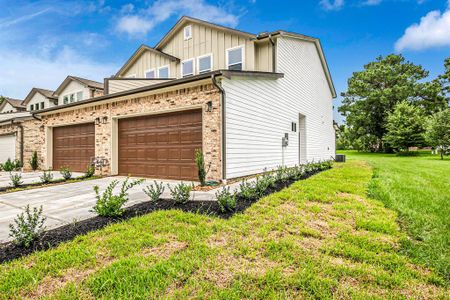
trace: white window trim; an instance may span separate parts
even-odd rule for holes
[[[238,46],[226,49],[226,69],[230,68],[229,67],[228,58],[228,52],[234,50],[241,48],[242,50],[242,70],[246,69],[245,68],[245,47],[244,45],[240,45]]]
[[[181,61],[180,66],[180,73],[182,78],[185,77],[190,76],[194,76],[195,74],[196,66],[195,62],[195,58],[191,58],[189,59],[188,59]],[[184,75],[183,72],[183,63],[188,62],[188,61],[192,61],[193,65],[192,72],[192,74]]]
[[[197,58],[197,74],[200,74],[200,64],[199,62],[201,58],[210,57],[211,64],[210,65],[210,70],[206,72],[212,71],[214,69],[213,64],[213,53],[209,53],[201,56],[199,56]]]
[[[170,66],[168,65],[164,65],[166,66],[162,66],[158,68],[157,78],[161,78],[160,75],[160,70],[164,68],[167,68],[168,70],[168,74],[167,78],[170,78]]]
[[[147,78],[147,72],[153,71],[154,72],[154,76],[153,79],[157,78],[157,76],[155,68],[150,69],[146,70],[145,70],[144,74],[144,78],[148,79],[152,79],[151,78]]]
[[[192,25],[188,25],[184,27],[183,30],[183,36],[185,41],[191,39],[192,39]],[[190,31],[190,36],[186,36],[186,28],[190,28],[189,33]]]

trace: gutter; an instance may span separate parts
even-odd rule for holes
[[[212,74],[211,76],[212,82],[215,87],[219,89],[221,95],[222,113],[222,167],[222,180],[225,181],[227,180],[226,167],[226,93],[222,86],[218,83],[216,77],[220,75],[221,74]]]

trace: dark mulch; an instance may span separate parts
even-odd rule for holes
[[[171,200],[163,200],[156,202],[143,202],[127,208],[122,216],[118,218],[110,218],[97,216],[89,219],[66,225],[47,231],[37,240],[33,244],[30,248],[23,248],[12,243],[11,242],[0,244],[0,263],[13,260],[32,253],[36,251],[46,250],[55,247],[63,242],[71,240],[77,236],[96,230],[103,228],[108,225],[156,211],[163,210],[177,209],[186,212],[198,213],[227,219],[236,214],[244,211],[260,199],[247,199],[237,196],[237,206],[234,211],[222,213],[218,204],[216,201],[191,201],[184,204],[178,204]],[[271,194],[291,185],[294,181],[290,181],[285,183],[280,183],[276,186],[267,190],[265,195]],[[301,181],[319,172],[312,172],[303,176]]]

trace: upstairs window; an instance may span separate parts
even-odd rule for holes
[[[70,103],[76,102],[75,101],[75,94],[70,94]]]
[[[155,71],[154,69],[150,69],[150,70],[145,71],[145,78],[150,79],[152,79],[156,77],[155,75]]]
[[[83,92],[81,91],[77,93],[77,101],[79,101],[83,100]]]
[[[30,107],[30,111],[33,111],[34,110],[34,106],[33,103]]]
[[[194,75],[194,60],[192,59],[184,61],[181,64],[181,71],[182,77],[185,77]]]
[[[209,54],[198,58],[198,73],[200,74],[208,72],[212,70],[212,56],[213,55]]]
[[[69,102],[69,95],[68,97],[67,95],[63,97],[63,104],[68,104]]]
[[[242,46],[234,48],[228,49],[227,50],[227,68],[230,70],[242,70],[243,68],[243,48]]]
[[[45,105],[44,102],[41,102],[40,104],[40,108],[41,110],[44,109]]]
[[[165,66],[158,69],[158,77],[161,78],[169,78],[169,67],[167,66]]]
[[[188,40],[192,38],[192,27],[193,26],[189,25],[185,27],[184,28],[184,40]]]

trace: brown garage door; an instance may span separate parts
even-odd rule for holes
[[[119,162],[119,175],[125,175],[142,176],[155,178],[194,180],[198,179],[194,156],[195,150],[202,148],[202,114],[200,109],[180,112],[124,119],[119,120],[118,129],[119,142],[118,146]]]
[[[95,155],[95,128],[93,123],[83,124],[70,126],[58,127],[53,128],[53,169],[58,170],[64,166],[68,167],[73,171],[81,172],[86,170],[91,160]]]

